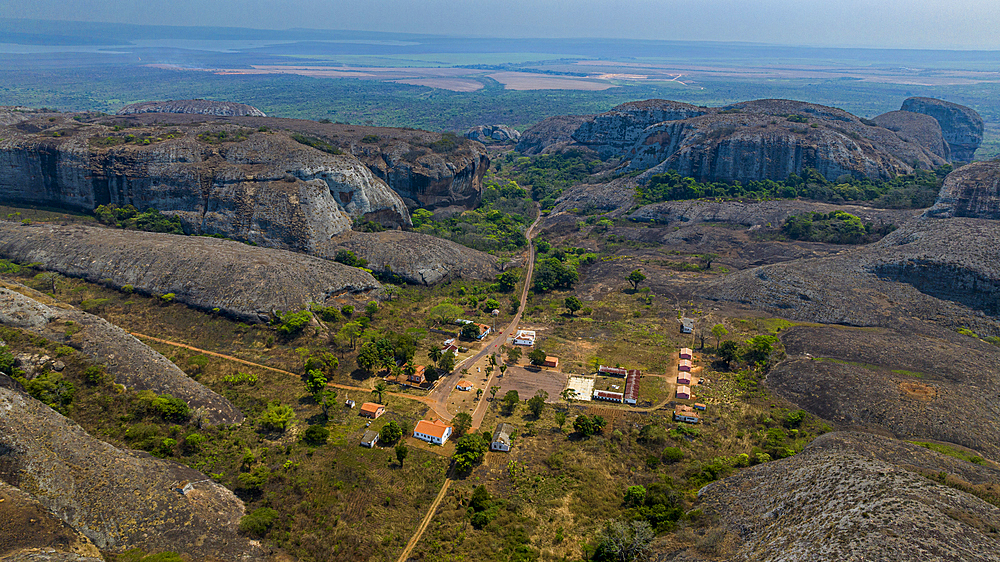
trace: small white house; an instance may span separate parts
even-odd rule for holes
[[[491,450],[496,451],[509,452],[511,443],[511,436],[515,428],[513,425],[505,423],[499,423],[495,431],[490,446]]]
[[[519,330],[514,337],[513,344],[516,345],[529,346],[533,346],[535,342],[535,332],[530,330]]]
[[[473,383],[466,380],[461,380],[457,385],[457,389],[461,391],[471,391],[474,387]]]
[[[443,422],[437,420],[431,421],[421,420],[416,425],[413,435],[416,438],[435,444],[443,445],[452,434],[453,428]]]
[[[694,330],[694,319],[685,317],[681,319],[680,325],[680,329],[681,333],[688,334],[692,334]]]
[[[679,421],[687,423],[693,423],[695,424],[700,422],[700,418],[690,406],[681,405],[676,407],[673,416],[674,421]]]
[[[378,441],[379,437],[379,433],[371,430],[367,430],[363,437],[362,436],[361,445],[369,448],[373,448]]]

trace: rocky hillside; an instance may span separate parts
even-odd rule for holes
[[[468,139],[483,143],[515,143],[520,139],[521,133],[512,127],[505,125],[480,125],[471,128],[465,132],[464,136]]]
[[[309,251],[319,241],[351,228],[351,219],[375,220],[391,227],[410,223],[406,207],[395,193],[353,156],[329,154],[296,141],[286,133],[264,132],[221,121],[182,126],[131,122],[126,130],[110,121],[80,122],[67,113],[47,118],[36,116],[0,130],[0,164],[7,171],[0,180],[0,198],[7,201],[67,207],[89,211],[102,204],[133,205],[141,209],[150,207],[180,218],[189,233],[219,234],[272,247]]]
[[[0,480],[26,494],[102,550],[117,554],[136,547],[148,552],[171,550],[191,560],[239,560],[249,562],[264,559],[264,554],[258,545],[237,533],[237,525],[244,512],[243,503],[231,492],[195,470],[141,453],[118,449],[90,436],[79,426],[27,395],[0,385]]]
[[[120,288],[129,285],[141,293],[152,295],[175,294],[175,300],[205,311],[216,309],[227,315],[249,322],[269,321],[275,311],[301,310],[311,303],[322,303],[339,296],[368,296],[381,286],[368,272],[328,260],[282,250],[250,246],[242,243],[206,237],[185,236],[80,226],[23,225],[0,221],[0,257],[23,263],[42,263],[48,270]]]
[[[17,488],[9,485],[0,480],[0,527],[3,531],[0,535],[0,560],[11,562],[18,560],[26,560],[33,556],[53,560],[61,556],[72,557],[80,562],[87,562],[103,560],[101,554],[89,539],[52,514],[40,503]]]
[[[996,220],[1000,219],[1000,161],[973,163],[958,169],[947,176],[934,206],[926,212],[926,216],[938,218],[967,217]]]
[[[495,258],[485,253],[465,247],[453,242],[418,233],[395,231],[387,231],[376,233],[352,232],[333,238],[317,254],[329,258],[335,257],[338,250],[345,249],[368,261],[367,267],[375,271],[399,275],[409,283],[430,285],[449,279],[491,279],[499,273]]]
[[[953,159],[964,162],[971,162],[983,138],[984,126],[981,116],[974,110],[968,107],[938,99],[919,97],[913,97],[904,101],[901,110],[930,116],[937,120],[942,130],[944,139],[948,144]]]
[[[239,103],[198,99],[191,100],[151,101],[132,104],[125,106],[116,113],[120,115],[127,115],[147,113],[168,113],[191,114],[221,116],[253,116],[264,117],[265,113],[252,106]]]
[[[320,146],[332,151],[341,151],[358,159],[376,176],[403,198],[409,208],[421,207],[434,208],[451,207],[470,208],[478,202],[482,186],[482,179],[489,165],[486,149],[482,144],[458,136],[412,129],[387,128],[269,117],[231,117],[214,119],[214,123],[226,123],[253,129],[265,128],[320,141]],[[206,121],[204,116],[176,114],[140,114],[108,121],[128,126],[135,124],[150,126],[156,125],[189,126]]]
[[[104,364],[117,383],[134,390],[151,390],[159,394],[170,394],[187,402],[200,418],[209,424],[233,424],[242,422],[245,416],[229,401],[190,378],[173,363],[120,328],[98,317],[57,302],[38,292],[17,284],[0,282],[0,325],[23,329],[52,341],[66,344]]]
[[[919,560],[966,561],[995,560],[1000,544],[996,531],[1000,526],[1000,509],[963,489],[994,487],[1000,475],[996,468],[979,466],[905,443],[872,435],[852,433],[831,433],[818,438],[801,453],[788,459],[762,464],[704,488],[699,494],[705,509],[720,518],[723,535],[716,543],[717,553],[727,560],[777,561],[782,560],[838,561],[847,560],[879,560],[889,562]],[[657,560],[686,559],[683,553],[663,553]]]
[[[517,148],[527,154],[576,147],[592,150],[604,158],[618,158],[622,163],[622,171],[645,170],[655,173],[671,170],[704,181],[785,180],[791,173],[800,174],[807,168],[815,168],[828,179],[834,180],[843,175],[883,179],[912,171],[914,167],[930,169],[947,161],[915,140],[904,139],[892,131],[839,109],[790,100],[761,100],[739,103],[719,108],[705,108],[664,100],[625,103],[601,115],[546,120],[525,132]]]
[[[951,161],[951,150],[949,144],[945,141],[941,127],[937,120],[930,116],[908,111],[893,111],[878,116],[873,119],[878,125],[897,133],[903,139],[917,143],[945,160]]]

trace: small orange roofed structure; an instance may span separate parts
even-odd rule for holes
[[[453,428],[442,421],[436,420],[431,421],[421,420],[415,425],[413,437],[435,444],[443,445],[452,434]]]
[[[681,348],[679,355],[680,359],[684,359],[691,360],[693,357],[693,350],[689,348]]]
[[[697,410],[704,411],[708,408],[705,404],[701,403],[695,403],[694,405],[694,409]]]
[[[547,356],[543,364],[544,367],[557,368],[559,361],[557,357],[551,356]]]
[[[690,374],[685,372],[681,372],[677,377],[677,385],[691,385],[691,379]]]
[[[676,397],[679,399],[691,399],[691,391],[689,387],[684,385],[678,385],[676,391]]]
[[[385,413],[385,406],[375,403],[368,402],[362,405],[359,414],[363,417],[374,419],[376,419]]]
[[[691,360],[687,359],[681,359],[678,364],[678,370],[681,371],[690,372],[692,368],[692,364]]]
[[[473,389],[473,383],[466,380],[462,380],[458,383],[457,388],[458,390],[469,391]]]

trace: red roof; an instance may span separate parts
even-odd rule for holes
[[[383,405],[376,403],[364,403],[360,410],[363,413],[373,413],[371,414],[377,413],[379,409],[384,409]]]
[[[623,368],[617,367],[608,367],[601,365],[598,370],[599,372],[609,374],[613,374],[621,376],[625,376],[627,374],[627,370]]]
[[[415,426],[414,432],[435,437],[444,440],[445,432],[450,426],[438,420],[431,421],[421,420]]]
[[[641,372],[637,370],[629,370],[625,382],[624,399],[629,400],[637,401],[638,393],[639,380],[641,377]]]

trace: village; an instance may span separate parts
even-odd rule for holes
[[[415,424],[409,437],[431,445],[444,446],[454,436],[468,430],[477,430],[489,403],[512,392],[522,401],[538,396],[551,405],[560,401],[613,403],[626,408],[640,405],[640,381],[644,375],[642,370],[616,366],[600,365],[591,373],[574,374],[561,371],[559,358],[547,354],[537,346],[537,331],[517,328],[507,337],[499,336],[493,341],[488,341],[495,328],[488,325],[456,318],[452,323],[460,328],[459,335],[443,340],[439,352],[452,355],[453,372],[430,381],[427,375],[430,366],[414,365],[397,376],[390,375],[383,378],[385,382],[421,392],[429,398],[435,395],[446,408],[430,408],[426,417]],[[691,347],[683,347],[671,353],[670,369],[664,374],[645,374],[665,378],[670,397],[653,407],[672,406],[672,421],[692,424],[700,423],[708,405],[695,401],[696,397],[692,389],[703,383],[695,354]],[[386,413],[386,406],[368,401],[359,407],[359,416],[369,419],[359,439],[360,446],[372,448],[380,441],[380,431],[371,428],[372,422]],[[489,445],[489,451],[509,452],[518,429],[513,424],[502,421],[495,425]],[[678,323],[681,335],[694,333],[694,320],[683,316]],[[471,416],[473,427],[457,429],[451,421],[463,414]],[[345,405],[353,409],[356,403],[349,399]],[[463,335],[468,345],[460,345]],[[491,395],[484,401],[487,392]]]

